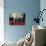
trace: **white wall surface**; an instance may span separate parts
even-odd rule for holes
[[[44,9],[46,9],[46,0],[40,0],[40,7],[41,11]],[[40,24],[44,26],[46,26],[46,10],[44,11],[42,17],[43,15],[43,23],[42,20]]]
[[[4,7],[3,9],[4,4],[3,0],[0,0],[0,42],[4,41]]]
[[[40,8],[41,10],[46,9],[46,0],[40,0]],[[44,21],[42,23],[40,20],[40,25],[42,25],[46,27],[46,11],[44,11],[43,16],[42,14],[43,18]],[[46,43],[46,42],[45,41],[45,43]]]

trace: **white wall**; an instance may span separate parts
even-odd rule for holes
[[[0,42],[4,41],[4,10],[3,6],[4,6],[3,0],[0,0]]]
[[[40,8],[41,10],[46,9],[46,0],[40,0]],[[42,23],[40,20],[40,25],[46,26],[46,11],[45,11],[42,16],[44,21]],[[45,43],[46,43],[46,42],[45,41]]]
[[[40,0],[40,7],[41,11],[44,9],[46,9],[46,0]],[[42,20],[40,24],[44,26],[46,26],[46,11],[44,11],[43,14],[43,21],[44,19],[43,23]]]

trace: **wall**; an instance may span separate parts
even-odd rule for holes
[[[46,0],[41,0],[40,3],[40,7],[41,11],[44,9],[46,9]],[[41,20],[40,25],[46,26],[46,11],[44,11],[42,16],[43,18],[43,23]]]
[[[43,22],[42,21],[40,21],[40,25],[42,25],[46,27],[46,11],[45,10],[42,16],[43,17]],[[42,0],[40,1],[40,10],[46,9],[46,0]],[[45,41],[46,41],[46,40]],[[45,42],[46,43],[46,42]]]
[[[34,14],[40,10],[40,0],[4,0],[4,36],[5,40],[10,41],[17,41],[21,38],[25,36],[28,32],[32,30],[32,25],[36,24],[37,23],[33,22],[33,19],[38,15]],[[10,14],[12,12],[25,12],[26,14],[26,20],[25,25],[21,26],[16,26],[18,25],[12,26],[10,26],[9,23],[9,18],[8,20],[9,16],[9,12]]]
[[[3,2],[3,0],[0,0],[0,42],[2,42],[4,41],[4,10],[3,5],[4,7]],[[0,44],[1,44],[2,43],[0,43]]]

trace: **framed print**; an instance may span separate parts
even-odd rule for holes
[[[9,17],[9,24],[12,25],[25,25],[25,13],[11,13],[11,15]]]

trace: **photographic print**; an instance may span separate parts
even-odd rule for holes
[[[25,13],[11,13],[9,19],[9,24],[12,25],[25,25]]]

